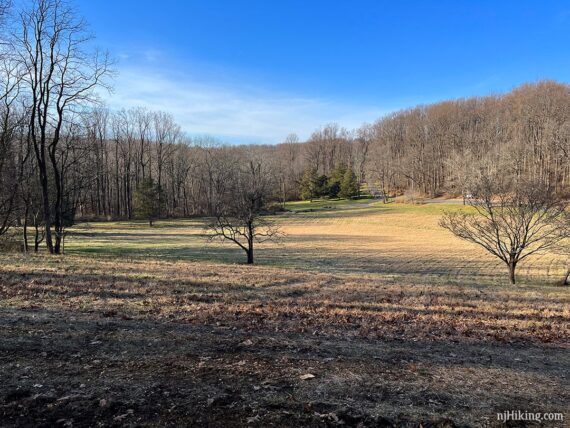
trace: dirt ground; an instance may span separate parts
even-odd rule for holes
[[[272,267],[64,256],[60,259],[1,255],[0,260],[0,417],[2,426],[403,426],[415,427],[498,426],[496,414],[503,411],[562,412],[570,419],[570,292],[560,287],[449,286],[426,283],[404,283],[360,275],[294,271]],[[560,421],[545,426],[569,426]],[[508,426],[533,426],[523,423]]]

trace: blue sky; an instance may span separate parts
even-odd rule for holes
[[[115,92],[107,99],[112,109],[140,105],[172,112],[187,133],[214,135],[231,142],[281,142],[290,131],[306,139],[315,128],[331,122],[350,128],[375,120],[388,112],[415,105],[453,98],[504,92],[524,82],[547,78],[570,82],[570,1],[534,1],[330,1],[112,0],[76,0],[79,10],[97,36],[97,45],[109,49],[117,61],[118,76],[115,81]]]

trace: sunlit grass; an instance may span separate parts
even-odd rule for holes
[[[264,243],[256,246],[256,263],[267,265],[323,272],[341,272],[433,282],[482,283],[506,284],[505,268],[500,262],[475,245],[460,240],[437,225],[443,211],[467,209],[459,205],[431,204],[426,205],[388,204],[372,200],[347,205],[345,201],[329,208],[317,201],[296,203],[298,210],[268,217],[280,226],[287,236],[279,243]],[[207,219],[158,220],[152,228],[145,222],[82,223],[71,230],[65,248],[67,254],[112,257],[143,258],[231,263],[243,263],[245,256],[241,249],[228,242],[209,242],[206,227]],[[520,264],[519,277],[521,284],[555,284],[565,270],[565,261],[553,254],[541,254]],[[321,207],[313,211],[298,207]]]

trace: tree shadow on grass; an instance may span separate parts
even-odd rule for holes
[[[491,261],[461,261],[441,255],[438,258],[418,255],[411,257],[378,250],[369,250],[359,249],[355,256],[350,250],[343,251],[302,248],[289,247],[285,244],[281,246],[264,247],[260,245],[256,251],[256,264],[308,271],[318,271],[330,273],[365,274],[373,274],[411,281],[427,281],[431,283],[452,283],[472,285],[482,284],[506,285],[508,281],[507,272],[499,262]],[[145,243],[136,238],[131,238],[137,242],[136,246],[121,245],[124,241],[97,244],[93,242],[87,246],[75,247],[68,247],[65,253],[73,255],[94,255],[111,257],[146,258],[169,260],[202,261],[231,264],[245,264],[246,258],[243,250],[230,243],[213,244],[198,240],[190,241],[186,244],[182,238],[174,245],[157,245],[152,242]],[[518,276],[518,285],[556,285],[561,279],[552,269],[547,273],[533,267],[531,274],[523,273],[525,265],[521,265],[521,272]],[[329,237],[325,239],[332,244],[339,242],[337,238]],[[311,236],[304,236],[301,241],[311,243]]]

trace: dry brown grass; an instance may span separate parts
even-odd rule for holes
[[[460,240],[438,225],[442,209],[455,209],[459,207],[398,205],[387,207],[381,205],[376,209],[351,210],[336,216],[334,212],[325,218],[320,213],[308,214],[284,222],[285,230],[292,239],[284,245],[292,247],[291,251],[307,255],[313,259],[312,266],[322,266],[320,258],[328,262],[325,266],[338,271],[362,271],[385,274],[428,276],[471,282],[481,282],[508,283],[503,277],[506,273],[505,266],[476,245]],[[559,281],[565,269],[565,260],[553,254],[544,253],[532,258],[520,266],[518,273],[521,280],[539,283]]]
[[[408,283],[384,280],[373,274],[300,272],[272,267],[172,261],[90,259],[71,255],[62,258],[2,256],[0,272],[1,314],[5,324],[0,355],[9,399],[5,398],[4,416],[12,421],[54,421],[69,413],[80,421],[79,411],[101,421],[123,416],[131,424],[181,423],[246,425],[248,420],[258,425],[301,425],[346,424],[419,426],[420,421],[438,424],[494,425],[495,412],[511,408],[538,411],[568,411],[567,367],[569,363],[570,293],[562,287],[510,287]],[[46,394],[48,406],[38,404],[38,394]],[[99,406],[100,399],[117,403],[115,407]],[[302,381],[300,374],[315,373],[315,379]],[[32,392],[14,401],[21,389]],[[185,402],[194,410],[189,413],[180,403]],[[27,409],[20,418],[17,404]],[[43,385],[37,392],[32,385]]]
[[[570,292],[564,287],[510,287],[405,283],[381,279],[374,275],[312,273],[267,267],[254,267],[205,263],[160,261],[95,261],[79,257],[69,256],[55,263],[45,257],[5,258],[0,287],[3,306],[14,307],[40,306],[52,310],[108,312],[126,317],[201,323],[226,322],[246,327],[251,323],[294,332],[310,331],[316,334],[338,334],[372,338],[441,339],[523,341],[570,343]]]
[[[2,425],[100,425],[297,426],[496,426],[496,411],[515,410],[569,412],[568,368],[570,364],[570,288],[551,286],[560,261],[548,254],[523,267],[523,286],[503,286],[503,274],[493,260],[438,229],[437,207],[367,207],[278,217],[289,236],[283,246],[268,244],[259,250],[260,266],[227,263],[243,258],[232,246],[205,246],[200,221],[165,222],[152,230],[136,224],[99,224],[79,227],[81,234],[70,241],[64,257],[0,255],[0,381],[0,411]],[[299,376],[310,373],[316,377],[304,381]],[[209,257],[217,261],[191,261]]]
[[[437,225],[443,209],[459,209],[459,206],[431,205],[424,206],[395,204],[387,205],[378,203],[368,206],[358,205],[349,209],[335,209],[313,212],[302,212],[274,217],[287,235],[281,244],[267,243],[259,245],[256,256],[259,264],[322,272],[364,273],[385,278],[389,276],[403,280],[417,280],[434,282],[470,284],[490,283],[508,285],[507,267],[477,246],[458,239]],[[97,254],[189,260],[200,260],[236,263],[243,262],[244,256],[240,249],[230,244],[206,243],[202,220],[187,221],[165,221],[157,223],[157,227],[152,229],[143,224],[112,223],[80,225],[68,242],[68,252],[75,254]],[[524,284],[554,284],[561,280],[566,267],[566,259],[546,252],[524,261],[518,268],[518,280]]]

